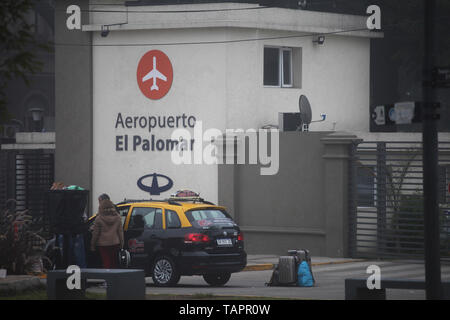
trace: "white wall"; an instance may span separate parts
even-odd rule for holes
[[[211,41],[270,37],[275,31],[231,28],[111,31],[107,38],[102,38],[98,32],[93,33],[94,132],[93,179],[93,197],[104,192],[109,193],[115,202],[125,198],[149,198],[148,194],[137,187],[136,182],[141,176],[155,172],[167,175],[174,180],[174,187],[159,197],[164,198],[181,188],[189,188],[200,192],[202,196],[212,201],[217,201],[217,166],[193,165],[176,166],[170,162],[170,152],[116,151],[115,137],[122,134],[148,136],[148,131],[141,129],[114,129],[117,114],[134,116],[179,115],[183,114],[195,116],[197,120],[202,120],[204,128],[217,128],[223,130],[227,128],[258,128],[266,124],[277,124],[279,112],[297,112],[299,95],[304,93],[311,102],[314,120],[323,112],[327,113],[327,122],[311,125],[310,130],[331,130],[335,121],[337,130],[369,131],[369,39],[359,37],[327,36],[323,46],[313,45],[311,37],[230,43],[224,44],[132,46],[112,47],[95,45],[112,43],[133,44]],[[302,47],[302,88],[263,88],[263,45]],[[171,60],[174,76],[172,87],[166,96],[159,100],[150,100],[141,93],[136,82],[136,69],[141,56],[153,48],[163,51]],[[170,138],[171,129],[155,129],[154,134],[161,138]],[[277,36],[291,33],[276,31]]]
[[[125,198],[149,198],[148,194],[137,187],[136,182],[141,176],[155,172],[169,176],[174,180],[174,188],[160,196],[165,198],[178,189],[189,188],[200,192],[202,196],[213,201],[217,201],[217,167],[208,165],[188,165],[178,166],[171,164],[170,151],[152,152],[137,151],[117,152],[115,146],[115,136],[125,134],[131,135],[136,134],[146,137],[151,135],[144,129],[115,129],[116,114],[135,116],[140,115],[154,116],[161,115],[170,116],[186,114],[195,116],[197,120],[202,120],[204,127],[224,127],[225,113],[225,51],[222,45],[203,47],[194,45],[190,46],[159,46],[107,47],[95,46],[93,50],[94,108],[94,121],[93,192],[94,196],[104,192],[109,193],[115,202]],[[144,53],[153,49],[164,51],[171,61],[174,75],[172,86],[166,96],[159,100],[149,100],[139,90],[136,79],[137,64]],[[111,42],[118,43],[148,43],[149,40],[157,42],[173,42],[188,39],[210,38],[215,39],[221,36],[221,30],[197,32],[187,30],[174,33],[143,31],[111,32],[107,38],[101,38],[98,33],[94,35],[94,44]],[[172,131],[168,128],[151,131],[160,138],[170,138]]]
[[[311,124],[310,131],[327,131],[333,129],[333,122],[336,122],[336,130],[344,131],[369,131],[370,57],[370,40],[365,38],[334,36],[327,36],[323,46],[319,46],[312,43],[312,37],[304,37],[231,44],[227,46],[227,100],[228,112],[227,123],[228,127],[247,127],[278,123],[278,112],[298,112],[298,101],[301,94],[306,95],[310,101],[313,113],[313,119],[320,119],[320,113],[327,113],[327,118],[325,122]],[[263,86],[263,49],[265,45],[272,46],[302,47],[302,88],[268,88]],[[242,31],[241,37],[266,38],[281,34],[268,31]],[[289,36],[294,33],[285,32],[280,36]]]

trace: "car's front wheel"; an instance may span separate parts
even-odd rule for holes
[[[160,286],[169,286],[176,285],[180,279],[180,275],[177,270],[177,268],[172,258],[166,255],[162,255],[157,257],[154,261],[152,267],[152,278],[155,285]]]
[[[231,277],[231,273],[222,273],[220,274],[209,274],[203,275],[204,280],[210,285],[213,286],[222,286],[224,285],[228,282]]]

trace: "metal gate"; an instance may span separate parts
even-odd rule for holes
[[[38,225],[43,222],[42,220],[44,216],[46,203],[45,192],[49,190],[54,180],[54,154],[53,150],[42,150],[4,150],[0,152],[0,170],[2,173],[0,180],[0,192],[1,208],[3,211],[5,204],[5,200],[13,198],[17,201],[17,210],[23,210],[28,209],[28,213],[33,217],[34,222]]]
[[[0,209],[2,213],[5,208],[7,198],[8,200],[7,189],[7,182],[8,164],[7,153],[5,152],[0,152]]]
[[[351,149],[351,158],[349,172],[349,252],[352,257],[369,258],[424,258],[423,176],[422,159],[422,142],[363,142]],[[441,258],[450,261],[450,143],[439,143],[439,193]]]

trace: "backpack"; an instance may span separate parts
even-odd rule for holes
[[[276,264],[275,263],[271,277],[269,281],[270,282],[265,283],[266,286],[280,286],[279,277],[278,265]]]

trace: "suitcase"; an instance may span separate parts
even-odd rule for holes
[[[278,273],[278,282],[283,285],[294,284],[296,283],[297,279],[297,273],[296,260],[294,256],[281,256],[280,258],[279,256]]]
[[[309,250],[305,249],[300,249],[298,250],[289,250],[288,253],[289,254],[296,257],[297,266],[298,265],[303,261],[306,261],[311,268],[311,259],[310,255]]]

